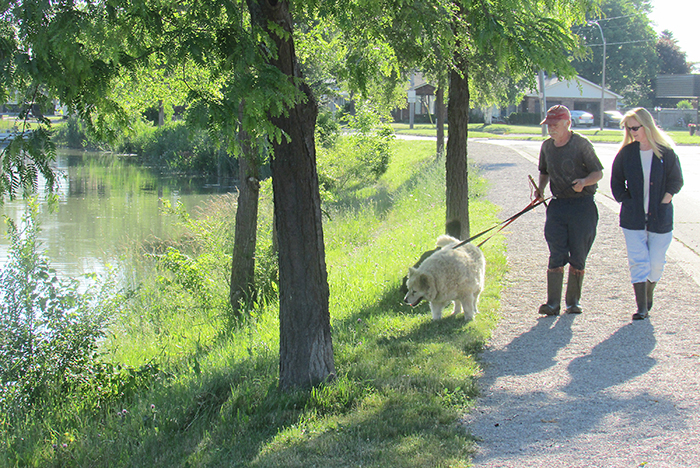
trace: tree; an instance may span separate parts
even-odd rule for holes
[[[646,0],[603,0],[600,7],[601,15],[588,15],[590,20],[600,17],[597,21],[601,28],[606,41],[606,88],[623,96],[627,105],[636,106],[650,106],[654,97],[654,81],[658,70],[657,55],[654,47],[656,35],[647,16],[650,7]],[[601,33],[597,26],[589,24],[575,27],[574,31],[581,36],[589,51],[585,58],[573,60],[573,64],[579,75],[594,83],[602,83],[602,55],[603,51]]]
[[[506,76],[514,76],[516,81],[523,79],[533,85],[536,69],[543,68],[567,76],[575,74],[568,61],[567,51],[579,51],[576,38],[570,31],[571,23],[583,20],[590,2],[575,0],[558,0],[550,2],[503,0],[489,2],[453,0],[427,0],[412,2],[397,0],[378,0],[370,2],[345,2],[335,13],[339,27],[345,37],[345,43],[351,45],[347,58],[347,74],[361,89],[371,76],[384,76],[387,90],[405,78],[406,73],[417,69],[434,78],[442,89],[447,86],[449,130],[446,159],[446,232],[463,238],[469,235],[467,153],[467,126],[472,86],[481,102],[495,102],[508,90]]]
[[[307,84],[302,80],[292,37],[292,21],[287,2],[248,0],[253,25],[266,33],[275,45],[276,55],[269,57],[269,63],[278,69],[305,96],[282,113],[271,116],[271,121],[288,136],[274,141],[274,156],[271,163],[276,223],[279,238],[280,284],[280,385],[284,389],[314,385],[335,374],[330,327],[329,294],[325,261],[318,176],[316,170],[314,133],[317,111],[316,101]]]
[[[6,96],[13,90],[29,90],[24,105],[28,110],[44,96],[56,98],[80,115],[94,133],[108,139],[116,128],[128,126],[129,114],[114,91],[114,84],[127,79],[156,57],[171,77],[190,65],[206,70],[217,88],[191,81],[186,83],[191,108],[188,122],[204,124],[212,134],[226,136],[232,153],[242,152],[236,135],[240,132],[249,135],[244,140],[251,145],[251,155],[264,154],[259,145],[271,143],[275,213],[279,243],[280,297],[280,387],[310,386],[334,375],[325,263],[313,135],[317,104],[301,77],[296,60],[288,2],[260,0],[212,2],[179,1],[42,2],[42,0],[6,2],[1,11],[5,26],[1,43],[0,66],[7,72],[0,90]],[[48,120],[46,133],[32,132],[49,144]]]
[[[249,134],[242,130],[239,134],[241,146],[241,154],[238,159],[239,177],[239,193],[237,203],[234,245],[232,255],[230,288],[229,289],[229,300],[235,317],[241,317],[240,309],[243,302],[253,293],[255,270],[255,253],[257,238],[257,225],[260,182],[259,171],[259,165],[254,153]],[[240,103],[239,118],[242,119],[245,102]]]
[[[665,74],[687,74],[691,72],[692,65],[687,62],[686,53],[681,50],[676,39],[674,37],[672,32],[668,30],[664,30],[659,37],[656,43],[656,50],[660,64],[660,70]]]

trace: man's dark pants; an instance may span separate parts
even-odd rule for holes
[[[584,270],[587,257],[595,239],[599,215],[593,196],[586,196],[577,198],[553,199],[549,202],[545,225],[545,236],[550,252],[548,268],[552,270],[564,267],[568,263],[577,270]]]

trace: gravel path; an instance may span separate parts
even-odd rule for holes
[[[630,317],[636,308],[628,271],[624,241],[618,222],[618,213],[598,202],[600,217],[597,237],[587,263],[582,299],[584,313],[579,316],[542,317],[536,312],[546,295],[547,247],[543,237],[544,207],[537,208],[511,224],[506,230],[509,271],[502,297],[501,319],[481,357],[484,369],[478,406],[466,417],[467,427],[480,443],[472,463],[477,467],[700,467],[700,286],[670,257],[663,277],[656,289],[654,307],[648,320],[632,322]],[[528,173],[537,179],[536,165],[512,150],[483,142],[469,142],[469,155],[491,182],[489,198],[502,208],[503,219],[520,210],[529,200]]]

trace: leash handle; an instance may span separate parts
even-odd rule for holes
[[[539,188],[535,182],[533,178],[529,173],[528,176],[528,177],[531,184],[534,190],[534,194],[539,194],[544,200],[544,194],[540,192]],[[546,202],[547,201],[544,202],[545,206],[548,206]]]

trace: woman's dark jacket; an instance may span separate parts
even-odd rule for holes
[[[665,193],[677,194],[683,185],[683,178],[679,160],[675,152],[669,148],[661,147],[662,159],[653,156],[650,176],[649,199],[649,212],[645,214],[644,201],[643,172],[641,163],[639,142],[632,142],[621,149],[614,159],[611,176],[611,189],[614,197],[617,201],[622,203],[620,213],[620,226],[625,229],[636,230],[645,230],[657,233],[666,233],[673,230],[673,208],[672,203],[662,205],[661,201]]]

